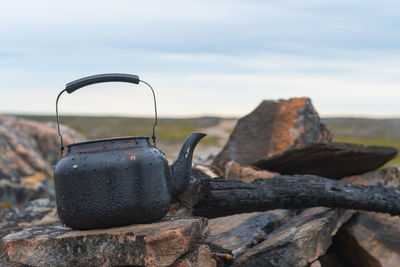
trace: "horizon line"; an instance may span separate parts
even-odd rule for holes
[[[335,114],[319,114],[320,119],[339,118],[346,118],[351,119],[355,118],[360,119],[400,119],[400,115],[377,115],[350,113],[342,114],[344,113],[339,113]],[[138,115],[116,114],[105,114],[99,113],[95,114],[91,113],[65,113],[59,117],[105,117],[128,118],[142,118],[151,119],[155,117],[151,115]],[[212,114],[200,114],[196,115],[192,115],[184,116],[174,115],[158,116],[158,119],[186,119],[207,118],[211,118],[232,119],[232,120],[241,118],[249,114],[244,114],[243,116]],[[0,112],[0,115],[13,116],[43,116],[48,117],[52,116],[56,119],[55,113],[28,113],[20,112],[22,113],[8,112]]]

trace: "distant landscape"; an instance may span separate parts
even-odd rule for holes
[[[195,156],[204,156],[217,153],[224,145],[235,125],[236,119],[230,118],[208,117],[182,119],[164,118],[159,119],[156,129],[158,147],[165,152],[172,159],[175,157],[183,141],[191,132],[198,131],[209,134],[205,139],[201,141],[196,150]],[[334,141],[339,142],[348,142],[367,145],[392,146],[400,150],[400,119],[377,119],[355,118],[323,118],[322,121],[329,126],[334,135]],[[151,136],[154,120],[150,118],[103,117],[71,116],[62,116],[61,122],[75,129],[86,136],[88,140],[124,136]],[[55,121],[54,117],[50,116],[18,115],[20,117],[40,121]],[[400,166],[400,156],[386,164]]]

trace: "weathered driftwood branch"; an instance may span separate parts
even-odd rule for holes
[[[277,209],[295,209],[321,206],[326,207],[341,207],[351,209],[373,211],[387,213],[394,215],[400,215],[400,191],[395,188],[390,188],[379,186],[368,186],[342,183],[337,181],[311,175],[303,175],[285,176],[286,175],[272,178],[258,179],[249,184],[236,180],[218,178],[212,179],[206,178],[198,180],[190,184],[183,194],[178,199],[192,211],[193,215],[211,218],[230,215],[239,213],[270,210]]]

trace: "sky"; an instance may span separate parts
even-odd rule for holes
[[[56,95],[72,80],[95,74],[114,72],[136,74],[155,88],[159,117],[179,117],[213,115],[240,117],[250,112],[263,100],[306,96],[311,98],[316,109],[323,116],[400,117],[400,5],[399,1],[339,0],[290,0],[270,1],[252,0],[186,1],[170,0],[166,1],[100,0],[93,1],[59,0],[2,0],[0,4],[0,113],[54,114]],[[82,88],[70,95],[64,94],[60,101],[60,114],[151,116],[153,111],[151,93],[146,86],[120,83],[106,83]]]

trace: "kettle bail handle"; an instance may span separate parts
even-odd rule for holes
[[[56,119],[58,134],[60,138],[60,147],[61,157],[62,159],[64,148],[63,139],[62,135],[60,131],[59,119],[58,108],[58,104],[60,96],[65,92],[70,94],[78,89],[89,85],[106,82],[125,82],[137,84],[141,82],[147,85],[151,90],[153,95],[155,118],[153,128],[153,132],[152,139],[155,147],[156,145],[156,140],[155,129],[158,120],[157,111],[156,99],[154,91],[150,84],[144,81],[139,79],[139,76],[130,74],[116,73],[110,73],[108,74],[104,74],[94,75],[86,77],[67,83],[65,88],[58,95],[56,101]]]

